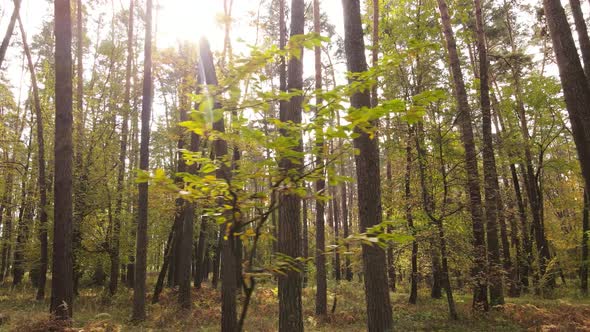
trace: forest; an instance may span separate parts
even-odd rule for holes
[[[251,0],[0,0],[0,323],[0,331],[224,331],[590,331],[589,265],[590,201],[590,3],[577,0]]]

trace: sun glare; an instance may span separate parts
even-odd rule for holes
[[[167,0],[165,1],[160,1],[157,17],[158,21],[157,34],[156,38],[160,46],[174,46],[181,41],[197,42],[201,37],[205,37],[210,40],[214,47],[224,38],[223,29],[217,22],[216,17],[223,14],[223,2],[215,0]]]

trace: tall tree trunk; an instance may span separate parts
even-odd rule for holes
[[[291,269],[278,277],[279,309],[279,331],[286,332],[294,332],[303,331],[303,318],[301,292],[301,272]],[[294,258],[301,256],[301,222],[300,218],[301,206],[301,200],[297,193],[279,193],[279,223],[278,252],[283,255]],[[303,66],[301,57],[290,54],[288,66],[287,85],[287,91],[297,91],[303,89]],[[287,107],[280,110],[280,121],[284,123],[291,122],[296,125],[302,124],[302,109],[303,95],[291,96]],[[291,18],[290,31],[291,37],[304,34],[304,19],[305,5],[303,0],[291,0]],[[282,157],[279,162],[279,166],[283,173],[300,173],[299,168],[303,163],[303,157],[298,162],[294,162],[291,158]],[[296,151],[302,152],[301,132],[294,137],[298,142]],[[281,135],[288,137],[292,136],[286,131],[281,129]],[[303,47],[299,50],[303,55]],[[294,182],[295,187],[300,183]]]
[[[413,220],[411,198],[411,174],[412,152],[411,143],[412,129],[408,124],[408,135],[406,149],[406,169],[404,182],[405,192],[404,196],[406,205],[405,209],[408,228],[414,237],[416,233]],[[417,260],[418,252],[418,244],[416,238],[412,241],[411,264],[411,272],[410,279],[411,285],[410,292],[409,303],[416,304],[417,300],[417,284],[418,264]]]
[[[20,6],[21,0],[14,0],[14,8],[8,25],[7,30],[0,46],[0,69],[5,58],[5,55],[7,50],[13,33],[17,18],[19,16]]]
[[[40,255],[39,278],[37,281],[39,285],[36,297],[39,301],[44,298],[46,280],[48,251],[47,253],[47,213],[46,208],[47,202],[45,164],[45,153],[43,131],[43,119],[38,87],[36,77],[34,65],[27,40],[25,31],[19,15],[18,19],[22,41],[28,67],[31,77],[31,81],[33,96],[33,104],[35,113],[36,123],[38,170],[39,206],[39,229]]]
[[[320,169],[321,175],[315,182],[315,190],[320,199],[316,199],[315,208],[316,212],[315,217],[316,234],[315,239],[316,244],[315,255],[316,280],[315,311],[316,315],[327,315],[327,281],[326,268],[325,245],[325,200],[321,199],[325,194],[325,175],[323,167],[324,159],[324,146],[323,119],[318,110],[322,103],[321,98],[316,95],[316,116],[320,122],[316,130],[316,144],[317,154],[315,157],[316,168]],[[321,47],[317,45],[314,50],[315,66],[315,86],[316,90],[322,90],[322,78]],[[320,18],[321,14],[320,9],[320,0],[314,0],[313,4],[314,8],[314,32],[319,34],[321,31]]]
[[[360,152],[355,157],[358,198],[358,209],[361,232],[365,232],[368,228],[381,223],[382,219],[379,156],[378,140],[370,138],[369,134],[359,128],[354,128],[357,136],[354,140],[354,147]],[[362,249],[364,280],[366,296],[368,331],[385,331],[391,329],[393,325],[392,310],[389,295],[386,271],[386,258],[384,250],[376,246],[363,244]],[[348,70],[353,73],[363,73],[367,71],[367,65],[364,50],[365,50],[359,0],[342,0],[345,34],[345,50]],[[351,97],[351,108],[371,107],[370,93],[367,91],[354,93]]]
[[[472,275],[474,279],[474,290],[473,309],[487,311],[489,307],[487,299],[486,273],[486,258],[485,235],[477,160],[471,117],[471,112],[468,101],[463,78],[460,61],[446,1],[444,0],[437,0],[441,18],[449,59],[450,67],[454,83],[454,91],[456,96],[457,102],[458,117],[457,121],[461,129],[461,138],[465,151],[465,166],[467,174],[467,184],[473,231],[474,259],[475,263],[473,268]]]
[[[131,75],[133,56],[133,48],[134,0],[129,0],[129,12],[127,36],[127,51],[126,68],[125,89],[123,105],[123,117],[121,127],[121,136],[118,168],[117,181],[117,199],[115,209],[115,216],[111,247],[110,251],[111,267],[109,289],[111,295],[115,294],[118,286],[120,259],[120,235],[123,207],[122,209],[123,201],[125,176],[127,153],[128,129],[129,116],[131,111],[131,106],[130,102],[131,96]]]
[[[474,0],[475,8],[476,24],[479,60],[480,90],[480,101],[482,116],[484,180],[486,227],[489,272],[488,275],[490,282],[490,305],[500,305],[504,303],[502,269],[500,254],[500,247],[498,237],[498,210],[502,208],[498,203],[499,189],[498,179],[493,145],[491,115],[491,107],[489,89],[489,76],[488,71],[489,65],[487,55],[487,48],[483,15],[482,10],[481,0]]]
[[[587,193],[590,192],[590,111],[588,107],[590,103],[590,92],[588,78],[584,74],[564,10],[559,0],[544,0],[543,2],[555,54],[568,113],[580,163]],[[535,229],[535,236],[540,237],[545,235],[539,230]],[[548,252],[547,245],[541,249]],[[542,257],[548,257],[544,253]]]
[[[230,227],[226,224],[221,225],[220,243],[221,247],[221,277],[222,285],[221,294],[222,308],[221,327],[222,331],[239,331],[238,327],[236,301],[236,297],[240,281],[237,274],[239,262],[238,250],[239,243],[235,239],[234,232],[239,231],[239,221],[234,219],[236,213],[232,213],[226,217],[231,223]],[[218,82],[211,51],[207,40],[203,39],[200,42],[200,51],[201,61],[205,77],[205,83],[209,85],[217,86]],[[222,179],[228,182],[231,181],[231,171],[225,162],[221,162],[228,154],[228,146],[226,141],[218,138],[213,142],[213,156],[221,163],[216,173],[217,179]],[[212,127],[215,131],[223,133],[225,132],[224,118],[222,117],[214,122]],[[216,101],[213,108],[219,108],[220,104]],[[218,204],[228,204],[222,200]]]
[[[193,229],[195,210],[195,203],[185,199],[183,210],[180,244],[178,247],[179,251],[177,253],[180,257],[178,264],[179,277],[178,281],[179,287],[179,303],[182,308],[187,309],[191,309],[191,266],[193,247]],[[181,98],[181,121],[188,121],[188,109],[190,109],[190,102],[188,99],[187,94],[183,92]],[[189,151],[195,153],[199,150],[200,140],[199,136],[191,132],[190,139]],[[194,163],[187,167],[182,154],[180,157],[189,174],[197,175],[197,164]],[[190,87],[195,85],[191,83],[190,72],[189,72],[182,86],[188,85]],[[185,136],[182,132],[181,137]]]
[[[138,205],[136,241],[135,274],[132,319],[138,321],[146,320],[145,305],[147,262],[148,232],[148,182],[143,182],[138,184]],[[146,0],[145,40],[144,51],[143,94],[141,118],[141,138],[139,167],[141,171],[147,172],[149,167],[149,154],[150,124],[152,104],[152,0]]]
[[[72,233],[72,175],[73,153],[72,131],[73,127],[72,114],[72,63],[71,44],[72,40],[70,0],[55,0],[54,4],[55,18],[55,97],[56,107],[55,130],[55,159],[54,200],[54,228],[52,278],[52,288],[50,312],[60,319],[67,320],[72,317],[73,300]]]

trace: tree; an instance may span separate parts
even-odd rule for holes
[[[70,0],[56,0],[54,4],[55,20],[55,101],[56,105],[55,130],[55,148],[54,209],[54,230],[52,276],[52,289],[50,311],[57,319],[67,320],[72,317],[73,306],[72,229],[72,172],[73,154],[72,129],[72,63],[71,44],[72,38]]]
[[[41,259],[44,266],[43,274],[42,285],[38,290],[42,292],[39,299],[44,297],[45,283],[45,278],[47,267],[47,236],[46,232],[47,214],[46,207],[47,201],[45,171],[44,150],[43,125],[42,112],[34,64],[32,58],[25,31],[19,14],[17,19],[19,25],[23,48],[27,61],[27,65],[31,78],[31,82],[34,110],[36,115],[37,125],[37,136],[39,172],[38,178],[39,188],[39,214],[41,233],[45,230],[44,237],[40,237],[41,247]],[[24,248],[15,251],[14,266],[14,274],[13,285],[18,285],[21,281],[24,273],[23,264],[24,257],[23,252]],[[23,237],[21,245],[24,247],[26,240],[25,235],[18,231],[18,237]],[[23,181],[23,193],[25,189]],[[22,233],[27,233],[24,229]]]
[[[15,24],[19,15],[20,5],[21,0],[14,0],[14,8],[8,25],[7,30],[0,46],[0,67],[1,67],[5,57],[13,32]]]
[[[133,305],[133,311],[132,316],[133,320],[140,321],[146,319],[145,306],[146,280],[147,269],[148,223],[148,182],[142,182],[138,184],[138,205],[136,251],[135,274]],[[141,142],[139,167],[141,171],[148,172],[149,162],[150,124],[152,100],[152,0],[147,0],[146,5],[146,20],[144,53],[143,96],[141,118]]]
[[[499,305],[504,303],[503,292],[503,284],[500,257],[500,250],[498,238],[498,210],[502,209],[498,202],[499,196],[499,188],[492,136],[491,111],[489,88],[487,47],[484,29],[484,22],[482,10],[481,0],[474,0],[475,8],[477,37],[479,56],[480,94],[480,100],[482,115],[484,182],[487,244],[490,284],[490,305]],[[510,250],[506,246],[503,250]]]
[[[325,202],[321,199],[317,199],[315,205],[316,212],[315,217],[316,234],[315,245],[316,250],[315,255],[316,279],[315,311],[316,315],[327,315],[327,283],[326,268],[325,245]],[[325,189],[325,178],[323,170],[323,150],[324,144],[322,123],[320,122],[316,131],[316,140],[317,154],[315,159],[317,167],[321,169],[322,174],[315,182],[315,190],[318,195],[324,195]],[[319,45],[314,48],[315,70],[315,86],[316,90],[322,90],[322,75],[321,48]],[[318,34],[321,32],[320,19],[320,5],[319,0],[314,0],[313,4],[314,14],[314,32]],[[319,94],[316,100],[316,117],[321,121],[321,116],[318,110],[322,103]]]
[[[278,213],[279,217],[278,246],[279,253],[293,259],[301,256],[301,244],[300,240],[301,228],[301,200],[296,192],[289,191],[279,195],[279,204]],[[301,297],[302,279],[301,273],[297,270],[289,269],[285,274],[279,277],[278,287],[279,293],[279,331],[303,331],[303,318]],[[289,57],[287,81],[287,92],[297,92],[303,88],[303,70],[302,57],[303,49],[291,50]],[[298,94],[291,97],[287,107],[280,109],[280,121],[284,123],[290,122],[297,125],[301,123],[302,117],[302,108],[303,96]],[[304,17],[305,5],[303,0],[292,0],[291,7],[291,14],[290,33],[291,37],[304,34]],[[293,180],[300,171],[299,167],[303,164],[302,156],[296,158],[281,155],[279,166],[284,173]],[[290,133],[283,128],[280,133],[297,141],[293,151],[302,152],[301,133]],[[296,188],[301,185],[295,181],[291,181],[290,186]]]
[[[451,72],[454,84],[454,89],[457,105],[457,121],[461,130],[461,139],[464,148],[467,177],[467,184],[469,199],[469,204],[472,222],[473,232],[473,240],[475,265],[473,268],[472,275],[474,279],[474,293],[473,306],[475,310],[488,310],[486,278],[486,257],[485,238],[481,197],[477,160],[473,130],[472,125],[471,112],[468,101],[455,39],[451,24],[448,8],[445,0],[437,0],[443,28],[443,33],[445,38]]]
[[[123,203],[124,187],[127,153],[127,146],[129,130],[128,126],[131,109],[131,80],[133,55],[134,7],[134,0],[129,0],[129,11],[127,37],[127,52],[125,82],[125,92],[123,104],[123,117],[121,125],[121,135],[117,179],[117,192],[118,194],[115,207],[115,217],[113,231],[112,246],[110,250],[111,270],[109,289],[111,296],[117,292],[120,267],[120,236],[123,208]]]
[[[359,152],[355,157],[358,199],[358,209],[361,232],[365,232],[368,228],[381,223],[382,217],[379,160],[379,150],[377,141],[371,138],[368,133],[357,127],[354,130],[357,136],[354,140],[354,146]],[[362,250],[364,279],[369,331],[385,331],[391,329],[393,324],[392,312],[388,289],[385,252],[380,248],[363,243]],[[362,73],[367,71],[367,65],[364,53],[364,43],[359,0],[342,0],[343,5],[345,36],[345,50],[348,71],[352,73]],[[372,107],[369,91],[354,93],[350,98],[352,109],[368,108]]]

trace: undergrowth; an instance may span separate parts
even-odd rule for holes
[[[0,289],[0,331],[99,331],[103,332],[130,331],[218,331],[221,312],[219,292],[208,285],[199,290],[193,290],[193,308],[189,311],[180,309],[177,304],[177,292],[173,289],[165,289],[158,304],[148,305],[148,319],[139,325],[133,324],[130,320],[132,297],[132,290],[124,288],[114,297],[109,296],[104,288],[83,288],[74,304],[74,319],[69,327],[62,323],[51,320],[47,312],[48,300],[40,302],[34,300],[35,291],[29,284],[15,290],[4,284]],[[469,294],[457,294],[457,307],[460,319],[454,322],[448,318],[446,299],[431,300],[425,288],[417,304],[413,306],[407,302],[408,296],[404,293],[391,293],[396,331],[590,331],[590,301],[586,298],[571,296],[567,290],[544,299],[528,295],[518,298],[507,298],[506,305],[494,307],[489,313],[474,314],[471,310],[471,298]],[[325,317],[314,316],[314,301],[315,289],[311,284],[303,290],[304,320],[306,331],[366,331],[363,285],[357,282],[342,282],[329,284],[329,314]],[[276,331],[278,323],[278,297],[276,286],[271,283],[262,283],[255,292],[245,325],[245,331]],[[150,304],[151,293],[146,301]]]

